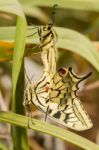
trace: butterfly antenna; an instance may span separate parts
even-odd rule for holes
[[[55,7],[59,5],[54,5],[52,9],[52,27],[54,24],[54,17],[56,13],[55,11]]]

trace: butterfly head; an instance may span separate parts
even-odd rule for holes
[[[53,33],[52,32],[52,25],[49,24],[49,25],[42,26],[38,28],[38,33],[40,37],[41,38],[47,38],[49,34]],[[39,40],[41,41],[41,39]]]
[[[54,5],[52,9],[52,23],[49,24],[41,27],[38,29],[38,33],[40,37],[40,41],[45,41],[43,40],[48,39],[46,38],[50,36],[50,38],[54,38],[55,36],[54,37],[55,33],[54,32],[56,31],[53,31],[54,19],[55,11],[55,7],[58,5]]]

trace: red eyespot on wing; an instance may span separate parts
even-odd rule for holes
[[[68,71],[66,68],[60,68],[58,72],[59,72],[60,76],[62,76],[62,77],[67,75]]]

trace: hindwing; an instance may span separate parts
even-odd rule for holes
[[[84,108],[82,104],[77,95],[78,85],[81,81],[88,77],[90,74],[86,75],[88,76],[82,77],[83,78],[78,77],[73,73],[72,68],[67,69],[65,68],[61,68],[58,73],[54,76],[53,82],[53,86],[50,95],[49,107],[47,114],[61,124],[62,124],[72,129],[78,130],[79,131],[88,129],[92,127],[93,125],[91,120]]]

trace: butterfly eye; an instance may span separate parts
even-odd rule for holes
[[[48,30],[52,29],[51,28],[51,26],[48,26]]]
[[[67,75],[68,71],[66,68],[60,68],[58,72],[59,72],[60,76],[61,76],[63,77]]]
[[[43,31],[46,31],[48,29],[45,27],[43,27]]]

